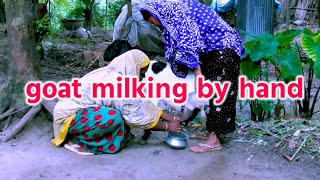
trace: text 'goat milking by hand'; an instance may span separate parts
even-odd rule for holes
[[[155,82],[159,79],[150,76],[140,83],[138,77],[128,77],[118,76],[116,84],[108,82],[104,83],[92,83],[92,91],[91,98],[96,99],[102,99],[106,98],[117,99],[155,99],[173,99],[173,102],[177,104],[184,104],[187,100],[189,95],[188,92],[195,92],[194,87],[186,82],[175,82],[170,80],[170,82]],[[70,86],[65,82],[56,84],[52,82],[43,84],[39,82],[35,82],[29,83],[26,87],[26,92],[28,97],[27,102],[30,104],[34,104],[40,101],[41,97],[47,99],[59,98],[63,99],[74,98],[82,98],[78,88],[70,88],[77,83],[76,87],[81,86],[81,83],[74,79]],[[226,96],[230,83],[226,82],[222,83],[218,82],[205,82],[203,77],[197,77],[197,97],[200,99],[209,99],[216,95],[217,98],[214,98],[214,103],[218,105],[222,103]],[[188,90],[188,85],[189,87],[192,90]]]

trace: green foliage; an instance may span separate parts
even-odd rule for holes
[[[109,27],[113,28],[117,17],[118,17],[121,12],[122,7],[125,5],[126,1],[127,0],[113,0],[115,1],[110,1],[108,2],[107,11],[107,18],[108,22],[107,23],[107,27]]]
[[[284,31],[276,34],[275,36],[277,40],[279,43],[280,48],[285,48],[287,49],[292,47],[290,46],[292,43],[295,37],[296,38],[302,31],[300,30],[294,29],[291,29]]]
[[[252,130],[250,133],[255,136],[262,137],[264,134],[264,132],[260,130]]]
[[[247,76],[247,78],[251,80],[258,76],[258,75],[260,72],[261,67],[260,62],[256,62],[252,61],[251,60],[249,56],[247,56],[247,57],[243,59],[240,65],[241,72]]]
[[[262,60],[266,62],[269,62],[275,66],[279,68],[280,80],[286,80],[287,78],[291,79],[291,78],[301,74],[301,63],[299,57],[295,51],[291,46],[292,42],[302,31],[293,29],[279,33],[274,36],[268,35],[264,35],[257,37],[253,37],[253,39],[245,43],[246,53],[244,56],[246,60],[242,62],[242,70],[246,69],[254,69],[254,73],[247,71],[243,71],[244,74],[249,76],[251,80],[253,75],[258,75],[257,72],[258,65],[254,66],[253,64],[248,62],[249,61],[255,62]]]
[[[279,43],[277,40],[277,39],[270,35],[263,35],[250,41],[245,44],[245,47],[247,51],[246,56],[249,54],[252,61],[257,61],[265,57],[270,57],[274,56],[279,45]]]
[[[314,36],[304,33],[302,33],[302,41],[301,45],[302,47],[310,57],[313,61],[318,61],[316,60],[320,59],[320,33],[317,34],[319,35],[314,35]],[[316,47],[318,48],[315,48]]]
[[[252,106],[252,111],[256,114],[258,115],[261,114],[262,110],[263,110],[261,106],[258,104]]]
[[[76,1],[74,9],[71,9],[69,13],[66,16],[66,18],[68,18],[83,19],[84,17],[84,9],[87,7],[79,0],[77,1]]]
[[[260,106],[261,104],[262,109],[267,113],[273,109],[274,103],[271,101],[259,100],[258,102]]]
[[[51,7],[49,16],[51,20],[51,23],[54,29],[57,30],[61,29],[62,27],[61,23],[61,19],[70,17],[69,14],[72,10],[74,6],[76,6],[72,0],[56,0],[51,3]]]
[[[95,27],[106,27],[107,24],[106,19],[106,11],[105,13],[106,9],[105,8],[97,7],[94,10],[93,15],[94,13],[94,17],[93,22]]]
[[[302,33],[303,32],[305,34],[307,34],[311,36],[317,36],[320,32],[320,30],[316,32],[314,32],[310,29],[307,28],[303,29]]]
[[[280,66],[281,71],[280,76],[279,78],[282,80],[294,80],[297,75],[301,75],[302,73],[301,68],[301,63],[300,59],[298,55],[294,49],[287,49],[280,52],[280,53],[275,56],[276,61]]]
[[[316,61],[314,64],[315,74],[318,79],[320,79],[320,60]]]
[[[84,12],[86,8],[88,8],[91,0],[55,0],[51,2],[51,12],[50,17],[52,25],[55,29],[61,29],[61,19],[65,18],[69,18],[84,19]],[[104,27],[113,28],[116,19],[121,12],[121,9],[126,2],[126,0],[117,0],[107,1],[108,2],[107,6],[102,2],[106,2],[105,1],[99,0],[95,0],[93,8],[93,25],[96,27]]]
[[[303,70],[305,62],[309,64],[309,77],[305,91],[310,95],[313,73],[313,69],[317,78],[320,79],[320,31],[315,33],[308,29],[301,30],[291,29],[276,34],[275,36],[267,35],[257,36],[259,37],[252,36],[251,40],[245,43],[246,53],[243,57],[240,67],[243,74],[247,76],[247,78],[253,81],[269,81],[269,65],[273,65],[274,67],[277,80],[281,80],[288,82],[296,79],[296,76],[301,75],[305,72]],[[252,119],[256,121],[256,115],[259,121],[264,115],[274,108],[274,104],[269,102],[264,101],[250,100],[251,107]],[[301,114],[305,114],[310,118],[313,114],[313,110],[315,101],[311,102],[313,104],[310,109],[309,104],[311,103],[310,96],[306,97],[303,101],[304,108],[300,103],[299,110]],[[304,52],[302,52],[300,47],[295,41],[295,38],[299,36],[300,34],[302,39],[301,46],[308,56],[307,58],[303,57]],[[279,100],[276,106],[283,107]],[[315,97],[317,100],[318,93],[316,93]],[[293,43],[296,43],[296,49],[295,47]]]
[[[35,32],[38,33],[42,34],[44,32],[48,32],[50,27],[50,21],[48,15],[46,15],[41,19],[36,21],[35,24],[36,25],[35,28]]]
[[[49,36],[54,32],[54,28],[52,26],[50,22],[50,19],[47,13],[42,19],[35,21],[35,35],[36,41],[37,43],[41,43],[42,40],[45,39]]]
[[[319,63],[320,55],[320,31],[316,32],[318,33],[313,33],[307,30],[302,33],[302,40],[301,45],[304,50],[309,57],[315,62],[314,66],[315,74],[318,79],[320,79],[320,67]]]

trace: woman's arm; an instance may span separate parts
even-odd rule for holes
[[[178,121],[180,122],[180,116],[177,116],[171,115],[165,112],[162,112],[162,114],[161,118],[164,119],[164,120],[169,122]]]
[[[182,128],[180,121],[180,116],[174,116],[162,111],[162,110],[154,105],[151,101],[147,100],[114,100],[115,109],[116,108],[120,110],[126,123],[133,127],[144,129],[149,129],[153,130],[164,131],[181,132]],[[160,122],[159,119],[163,119],[168,122]]]
[[[163,112],[161,118],[169,122],[161,122],[159,121],[156,126],[155,126],[150,130],[157,131],[165,131],[176,132],[180,132],[182,131],[182,127],[180,123],[180,116],[174,116],[167,113]]]
[[[152,128],[151,130],[156,131],[165,131],[176,132],[180,132],[182,131],[182,127],[180,123],[180,116],[174,116],[165,112],[162,112],[161,119],[163,119],[168,122],[161,122],[159,121],[157,125]]]
[[[195,86],[195,90],[197,93],[197,77],[199,76],[203,76],[201,70],[200,65],[198,65],[198,68],[194,69],[195,81],[194,88]]]
[[[199,64],[197,69],[196,67],[194,70],[195,78],[197,78],[197,76],[202,76],[202,74],[201,69]]]
[[[170,123],[164,122],[158,122],[158,124],[154,127],[150,130],[155,131],[165,131],[176,132],[180,132],[182,131],[182,127],[180,123],[181,122],[175,121],[177,122],[168,122]]]

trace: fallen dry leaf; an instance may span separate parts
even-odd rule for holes
[[[278,142],[274,147],[276,148],[280,146],[282,142]]]
[[[288,146],[289,146],[290,149],[295,149],[297,144],[296,139],[294,136],[289,142]]]
[[[308,131],[312,131],[315,130],[315,127],[310,127],[306,128],[300,130],[306,132]]]
[[[296,130],[294,134],[292,135],[298,137],[299,136],[301,131],[300,130]]]
[[[192,127],[195,128],[201,127],[201,125],[199,124],[193,124]]]

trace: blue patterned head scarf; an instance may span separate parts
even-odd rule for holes
[[[165,53],[166,58],[170,64],[173,71],[178,77],[185,77],[188,71],[187,67],[192,68],[197,68],[200,63],[199,58],[199,52],[208,52],[212,50],[220,50],[228,48],[232,49],[241,57],[244,53],[244,49],[241,38],[240,38],[235,30],[230,26],[214,11],[205,5],[195,0],[156,0],[143,6],[140,11],[147,11],[160,21],[161,25],[164,29],[163,34],[166,40]]]

